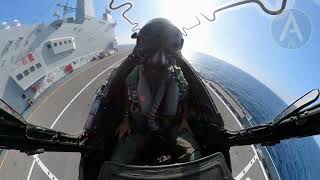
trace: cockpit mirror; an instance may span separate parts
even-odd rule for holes
[[[294,114],[299,112],[303,109],[315,102],[319,97],[319,89],[314,89],[303,96],[297,100],[289,106],[281,113],[274,119],[274,123],[280,122],[280,121],[289,117]]]
[[[23,117],[18,113],[4,101],[1,99],[0,100],[0,109],[13,116],[17,119],[21,121],[25,121]]]

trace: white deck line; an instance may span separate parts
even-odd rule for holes
[[[44,173],[52,180],[58,180],[58,178],[45,166],[38,156],[39,155],[34,155],[33,158],[34,156],[34,161],[38,164]]]
[[[103,74],[108,70],[113,67],[122,62],[125,58],[122,58],[117,62],[113,64],[104,70],[95,77],[85,86],[78,92],[72,100],[68,103],[55,120],[51,126],[50,129],[52,129],[58,121],[63,114],[68,108],[83,91],[99,77]],[[31,180],[30,179],[34,166],[35,162],[36,162],[47,176],[52,180],[58,180],[54,174],[50,172],[50,171],[42,162],[38,156],[39,155],[34,155],[33,157],[34,159],[29,171],[28,175],[27,180]]]
[[[277,169],[271,156],[267,148],[262,146],[263,149],[264,147],[266,151],[275,169],[277,174],[278,179],[281,180],[279,173]],[[247,121],[249,122],[251,126],[253,126],[250,120]]]
[[[31,176],[32,170],[34,167],[35,163],[35,159],[34,159],[30,168],[27,178],[27,180],[30,180]]]
[[[278,178],[281,180],[281,178],[277,169],[271,156],[267,148],[265,146],[264,148],[265,148],[267,153],[268,153],[269,158],[270,157],[272,163],[275,168]]]
[[[245,167],[234,179],[236,180],[240,180],[249,170],[253,165],[258,158],[257,154],[256,156],[255,154],[252,159],[250,161]]]
[[[50,128],[52,129],[63,114],[67,109],[74,101],[85,89],[99,77],[103,74],[108,70],[114,66],[118,64],[124,59],[126,59],[124,58],[120,60],[118,61],[120,62],[117,62],[110,66],[106,69],[100,73],[94,78],[84,87],[79,91],[76,95],[65,107],[58,116],[53,123]]]
[[[279,173],[277,169],[271,156],[267,148],[262,146],[263,149],[264,147],[266,151],[269,157],[269,158],[271,161],[276,171],[278,179],[281,180]],[[253,126],[250,120],[247,121],[249,122],[251,126]]]
[[[238,119],[234,114],[229,107],[222,99],[211,87],[208,83],[203,80],[204,83],[209,87],[212,92],[214,92],[214,93],[224,105],[228,110],[234,118],[238,124],[241,128],[241,129],[245,129],[244,128]],[[266,173],[265,169],[258,155],[256,150],[252,144],[251,146],[256,157],[257,156],[258,158],[257,159],[259,163],[264,176],[266,180],[270,180],[269,179]]]

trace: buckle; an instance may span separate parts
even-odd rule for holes
[[[135,102],[133,102],[130,107],[130,111],[133,113],[135,113],[139,111],[139,103]]]

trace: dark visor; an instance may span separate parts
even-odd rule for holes
[[[140,31],[138,36],[138,40],[144,53],[151,54],[155,53],[157,50],[162,49],[167,53],[175,53],[181,50],[183,45],[183,40],[182,35],[178,28],[177,28],[168,21],[164,19],[156,19],[151,21],[143,27]]]

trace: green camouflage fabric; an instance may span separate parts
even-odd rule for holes
[[[128,136],[121,142],[115,147],[111,160],[112,161],[123,164],[135,164],[138,160],[144,156],[143,152],[145,147],[145,136],[139,133],[133,133]],[[179,131],[175,131],[171,132],[172,138],[176,139],[175,140],[175,145],[171,148],[178,153],[178,162],[182,163],[183,162],[188,162],[196,160],[201,158],[200,150],[198,145],[194,138],[192,133],[186,130]]]
[[[142,113],[133,113],[132,116],[134,122],[130,122],[133,133],[128,136],[121,141],[115,148],[111,160],[119,163],[126,164],[131,164],[135,162],[141,155],[145,146],[145,138],[143,134],[139,129],[141,129],[145,115]],[[178,123],[176,117],[164,117],[160,122],[162,127],[171,134],[172,138],[175,139],[175,146],[171,148],[178,150],[175,152],[180,152],[178,160],[179,162],[183,162],[192,161],[201,158],[201,154],[197,143],[194,138],[192,133],[186,130],[177,131],[177,127]],[[188,83],[184,77],[181,68],[177,66],[170,66],[168,70],[175,74],[179,89],[180,93],[182,93],[182,99],[187,95],[187,91]],[[139,79],[139,72],[143,65],[137,65],[131,72],[128,76],[126,80],[126,86],[136,87]]]

